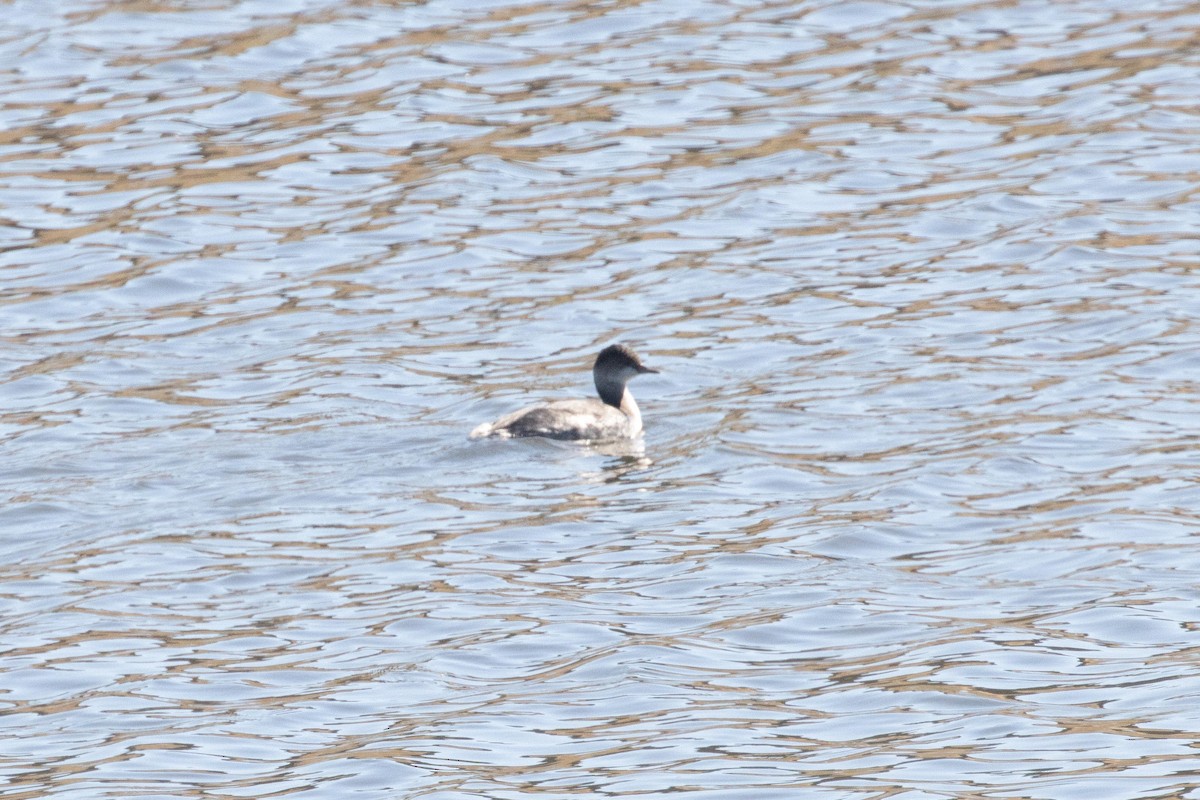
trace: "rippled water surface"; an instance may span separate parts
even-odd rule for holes
[[[507,2],[19,0],[0,5],[0,610],[0,796],[7,798],[879,798],[1200,798],[1200,416],[1200,238],[1200,7],[1187,1],[843,2]],[[610,341],[630,342],[659,373],[634,383],[648,426],[643,445],[601,448],[543,441],[468,441],[470,428],[539,397],[590,395],[589,361]]]

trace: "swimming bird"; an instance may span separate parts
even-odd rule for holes
[[[481,424],[470,433],[470,438],[496,437],[501,438],[537,436],[565,440],[599,440],[632,439],[643,432],[642,418],[637,404],[627,386],[628,381],[640,374],[659,372],[643,365],[636,353],[625,344],[612,344],[598,354],[593,366],[593,380],[600,399],[583,399],[563,400],[529,406],[504,416],[494,422]]]

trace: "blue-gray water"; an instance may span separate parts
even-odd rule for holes
[[[1192,2],[562,2],[106,2],[17,0],[0,6],[0,779],[0,798],[712,798],[1200,798],[1200,437],[1198,7]],[[466,440],[471,427],[540,397],[589,395],[591,357],[611,341],[629,341],[661,374],[634,383],[648,428],[640,447]]]

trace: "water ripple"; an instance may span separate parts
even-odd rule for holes
[[[882,2],[555,4],[263,2],[71,3],[10,5],[0,43],[7,67],[0,93],[0,406],[3,669],[4,797],[255,796],[303,797],[750,796],[1192,797],[1197,791],[1195,641],[1197,490],[1195,240],[1194,5],[1179,0],[1137,9],[1109,0],[1038,5]],[[648,425],[645,443],[596,449],[554,442],[467,442],[471,426],[538,397],[589,393],[588,359],[611,340],[629,340],[662,372],[636,384]]]

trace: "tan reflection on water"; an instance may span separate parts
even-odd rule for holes
[[[284,8],[252,3],[79,3],[6,9],[0,127],[0,436],[5,490],[0,765],[11,797],[322,797],[711,796],[1187,797],[1195,793],[1197,439],[1194,433],[1196,340],[1195,4],[702,3],[413,4],[312,2]],[[631,340],[664,370],[639,386],[647,440],[600,451],[549,442],[468,444],[466,430],[532,397],[590,394],[586,363],[599,344]]]

